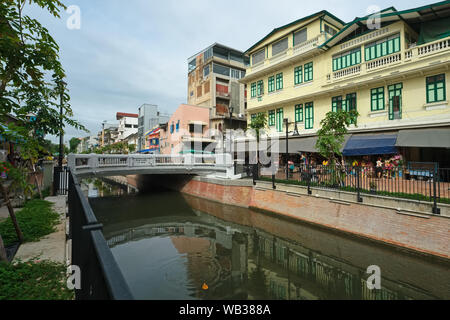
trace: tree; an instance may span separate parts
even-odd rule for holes
[[[338,157],[342,157],[342,148],[345,141],[345,136],[348,132],[348,128],[352,123],[356,125],[359,114],[356,110],[349,111],[337,110],[339,111],[327,113],[325,118],[321,122],[321,128],[318,132],[318,139],[316,147],[321,155],[330,161],[332,167],[339,163]]]
[[[14,114],[27,129],[42,133],[58,135],[64,131],[64,123],[79,129],[85,129],[82,125],[70,118],[74,115],[68,103],[69,97],[62,80],[66,77],[59,59],[59,47],[48,31],[35,19],[23,14],[24,6],[34,4],[46,10],[55,17],[59,18],[59,10],[67,8],[58,0],[1,0],[0,5],[0,105],[0,121],[4,121],[5,115]],[[59,108],[61,95],[63,99],[63,113],[60,117]],[[35,121],[28,121],[27,116],[31,113],[37,116]]]
[[[28,186],[24,185],[27,177],[30,173],[35,173],[35,165],[40,153],[45,151],[42,145],[42,136],[46,134],[60,135],[64,133],[64,128],[66,124],[77,129],[87,130],[80,124],[71,118],[73,113],[68,102],[69,98],[67,89],[63,81],[65,74],[59,59],[59,47],[48,31],[38,21],[23,13],[25,5],[36,5],[45,10],[58,19],[60,10],[67,8],[58,0],[1,0],[0,5],[0,121],[4,123],[9,114],[14,114],[18,122],[9,124],[7,128],[0,126],[0,133],[6,140],[15,141],[24,164],[11,171],[14,183],[25,190]],[[9,196],[2,178],[1,187],[5,201],[9,204]],[[28,118],[31,113],[35,116],[33,122]],[[23,238],[20,231],[16,229],[20,240]],[[15,220],[14,213],[10,211],[11,219]],[[62,114],[58,111],[62,105]]]
[[[79,138],[74,138],[76,137],[72,138],[71,138],[69,142],[70,148],[70,153],[76,153],[78,145],[82,142],[81,141]]]
[[[260,137],[260,131],[263,129],[267,128],[267,117],[266,113],[259,113],[251,120],[250,127],[251,129],[255,130],[257,141],[259,145]]]
[[[267,128],[267,114],[265,113],[259,113],[251,119],[250,128],[254,130],[256,134],[257,144],[256,157],[257,171],[259,175],[259,146],[261,130]]]

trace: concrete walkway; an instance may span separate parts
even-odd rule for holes
[[[44,200],[52,202],[54,210],[60,215],[60,222],[56,227],[57,231],[41,239],[39,242],[27,243],[21,245],[13,261],[19,261],[25,262],[35,258],[39,260],[46,260],[66,264],[66,200],[67,196],[58,196],[56,197],[49,197]]]
[[[5,220],[9,217],[9,212],[7,207],[6,206],[2,206],[1,208],[0,206],[0,222],[4,221]],[[16,212],[16,209],[15,210]]]

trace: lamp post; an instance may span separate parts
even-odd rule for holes
[[[232,162],[234,161],[234,157],[232,143],[232,119],[234,108],[233,106],[230,106],[229,111],[230,116],[229,133],[229,137],[230,143],[229,141],[230,149],[230,154]]]
[[[288,146],[289,138],[289,120],[290,119],[286,118],[284,120],[286,128],[286,180],[289,180],[289,162],[288,158],[289,154],[289,144]],[[297,121],[295,121],[295,126],[293,134],[294,138],[296,136],[299,136]]]
[[[284,119],[286,130],[286,180],[289,180],[289,160],[288,162],[289,150],[288,142],[289,136],[289,119],[287,118]]]
[[[63,163],[64,150],[64,146],[63,121],[63,117],[64,97],[64,89],[67,84],[62,79],[58,81],[58,84],[60,92],[60,126],[59,145],[58,168],[59,167],[62,171]]]

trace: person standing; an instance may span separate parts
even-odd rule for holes
[[[383,162],[381,158],[378,158],[378,161],[376,163],[376,172],[377,178],[381,178],[381,177],[383,173]]]

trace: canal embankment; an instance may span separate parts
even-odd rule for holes
[[[285,217],[302,221],[307,223],[403,249],[409,251],[447,260],[450,259],[450,252],[448,239],[450,227],[450,205],[441,204],[441,215],[432,215],[432,204],[413,200],[391,198],[366,194],[362,195],[362,203],[358,202],[354,193],[340,191],[317,189],[313,188],[310,196],[306,187],[278,184],[275,191],[270,182],[258,181],[255,186],[250,179],[233,181],[200,177],[193,177],[187,178],[180,177],[168,179],[157,179],[166,186],[189,195],[225,204],[254,209],[277,214]]]

